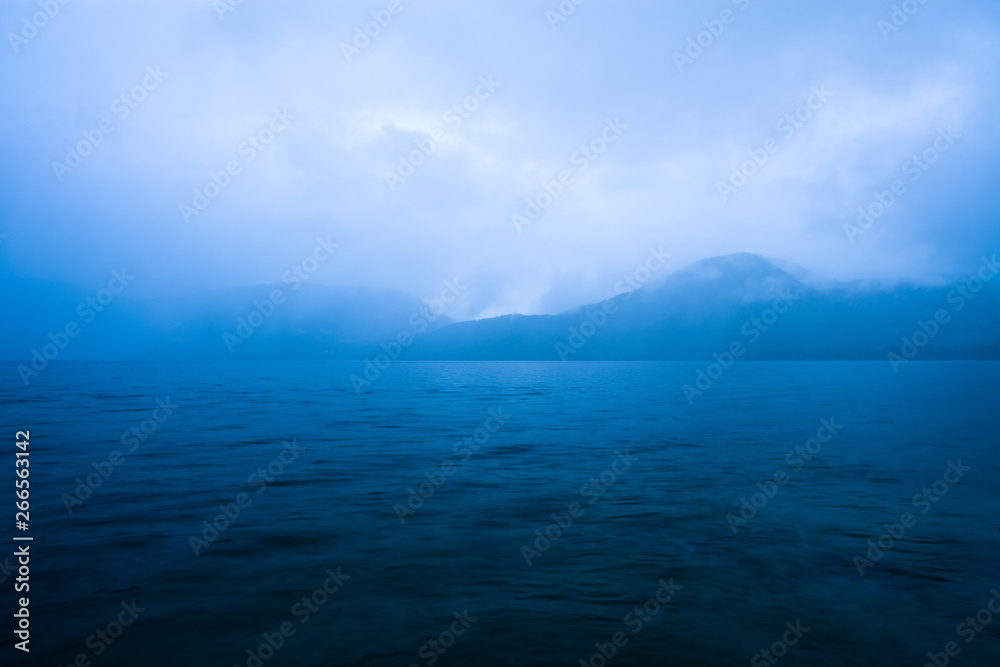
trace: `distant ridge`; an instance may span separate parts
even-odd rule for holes
[[[397,357],[407,360],[705,360],[739,342],[745,346],[744,360],[885,359],[924,329],[932,329],[935,312],[943,311],[948,318],[918,349],[917,359],[1000,359],[1000,279],[986,281],[984,289],[967,299],[956,290],[963,281],[944,287],[901,286],[886,292],[853,283],[826,283],[821,287],[807,285],[771,260],[747,252],[706,259],[644,288],[556,315],[511,315],[457,323],[444,316],[429,316],[427,304],[399,291],[305,285],[293,292],[284,286],[285,301],[272,308],[266,303],[278,285],[212,290],[185,298],[136,301],[123,294],[57,354],[59,359],[370,359],[405,334],[409,340]],[[0,332],[3,354],[6,359],[27,360],[76,316],[77,304],[88,295],[62,284],[14,280],[10,294],[20,324]]]
[[[609,300],[616,311],[602,318],[602,304],[593,304],[552,316],[506,317],[452,324],[426,336],[413,345],[412,356],[428,359],[620,360],[704,360],[738,342],[746,346],[744,359],[883,359],[903,346],[902,338],[911,336],[938,310],[945,309],[952,317],[920,351],[920,358],[1000,359],[1000,280],[989,284],[959,311],[947,299],[954,288],[899,287],[891,292],[869,290],[843,282],[824,289],[808,286],[769,260],[747,252],[706,259],[656,284]],[[777,302],[782,312],[770,323],[771,314],[761,315]]]

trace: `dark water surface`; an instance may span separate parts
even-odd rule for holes
[[[1000,584],[999,362],[911,362],[894,375],[887,363],[740,363],[690,405],[680,390],[703,364],[680,363],[395,363],[359,396],[347,380],[362,364],[268,362],[221,365],[55,362],[25,389],[11,366],[0,383],[6,444],[0,460],[13,471],[15,430],[31,430],[31,657],[12,648],[13,575],[0,570],[3,592],[2,664],[70,665],[80,654],[92,665],[558,665],[603,664],[594,645],[625,639],[608,665],[765,665],[762,649],[783,665],[922,665],[953,640],[960,652],[951,665],[1000,665],[1000,614],[980,613],[977,631],[959,624],[985,607]],[[909,511],[908,525],[859,575],[858,557]],[[8,502],[0,564],[13,562],[14,502]],[[673,598],[633,613],[673,579]],[[795,453],[819,432],[811,461]],[[280,648],[255,656],[267,633]],[[101,485],[85,494],[88,474]],[[157,399],[177,407],[155,412]],[[734,523],[744,505],[745,526]],[[145,440],[126,434],[134,425]]]

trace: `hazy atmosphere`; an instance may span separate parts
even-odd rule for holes
[[[0,21],[0,284],[6,307],[0,334],[0,434],[8,546],[0,554],[0,665],[7,667],[851,667],[997,667],[999,661],[1000,319],[1000,1],[963,0],[2,0]]]
[[[67,3],[34,32],[21,21],[39,9],[34,2],[5,2],[0,10],[7,43],[0,57],[3,133],[0,143],[0,250],[4,274],[97,289],[121,266],[135,274],[129,297],[195,294],[204,288],[276,283],[324,238],[338,250],[307,279],[322,285],[391,288],[428,300],[457,278],[469,288],[448,312],[457,320],[513,313],[554,313],[602,299],[656,247],[671,256],[661,276],[701,259],[736,252],[756,253],[832,279],[933,284],[974,271],[985,251],[1000,246],[996,224],[1000,9],[994,2],[913,3],[919,11],[894,17],[891,2],[607,2],[402,0],[390,13],[385,2],[287,3],[175,1]],[[879,212],[878,192],[889,205],[866,229],[852,231],[862,207]]]

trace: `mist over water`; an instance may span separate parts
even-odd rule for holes
[[[93,292],[122,265],[136,274],[130,297],[168,296],[199,300],[204,289],[275,283],[311,255],[318,237],[339,244],[339,252],[309,277],[311,284],[399,290],[429,302],[447,280],[463,280],[471,290],[448,314],[458,320],[509,314],[552,314],[601,300],[657,246],[673,257],[661,276],[710,257],[745,251],[795,264],[829,279],[937,284],[961,277],[998,248],[996,191],[998,18],[993,2],[963,2],[958,9],[919,2],[900,18],[892,3],[842,2],[832,6],[723,1],[712,7],[642,1],[618,4],[400,2],[394,14],[382,0],[340,5],[306,1],[277,9],[262,2],[155,2],[64,5],[40,27],[31,25],[37,2],[4,2],[3,106],[0,166],[3,174],[2,275],[67,282]]]
[[[386,0],[267,2],[248,0],[8,0],[0,5],[0,433],[0,475],[12,481],[0,527],[0,666],[546,666],[1000,665],[998,546],[1000,311],[999,155],[1000,5],[991,0],[608,2],[573,0]]]

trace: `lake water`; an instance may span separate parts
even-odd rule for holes
[[[6,446],[2,458],[13,471],[15,430],[31,431],[31,659],[13,648],[12,546],[4,549],[2,664],[185,665],[598,665],[922,665],[954,641],[952,665],[1000,665],[1000,615],[979,613],[1000,588],[999,362],[909,363],[895,375],[887,363],[738,363],[689,404],[682,391],[704,363],[395,363],[359,395],[348,381],[364,364],[271,362],[219,365],[55,362],[25,389],[10,363],[0,385]],[[18,534],[10,501],[7,538]]]

